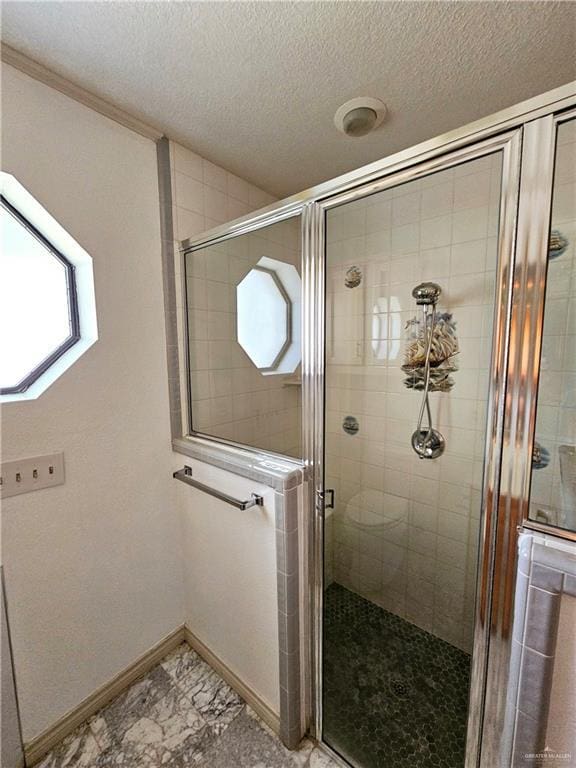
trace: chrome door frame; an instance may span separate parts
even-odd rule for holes
[[[324,293],[325,267],[325,219],[327,211],[338,206],[491,154],[502,152],[502,173],[493,352],[491,364],[492,379],[490,383],[481,531],[479,572],[488,575],[488,581],[479,578],[475,624],[472,678],[470,696],[466,767],[477,766],[482,724],[490,629],[489,622],[493,541],[497,516],[492,508],[499,495],[500,448],[502,444],[509,329],[511,306],[514,248],[519,188],[521,139],[522,127],[479,141],[473,141],[468,145],[425,161],[418,161],[403,170],[389,174],[362,186],[340,192],[308,207],[309,243],[313,244],[313,283],[308,285],[309,316],[316,307],[315,323],[310,334],[315,343],[316,351],[309,350],[306,359],[311,358],[316,364],[315,375],[303,378],[303,386],[311,385],[303,400],[314,403],[314,410],[306,414],[306,422],[313,425],[313,439],[306,443],[306,449],[314,452],[312,461],[308,453],[306,464],[311,470],[310,482],[315,498],[320,498],[323,491],[324,451],[324,389],[325,300]],[[315,736],[322,742],[322,673],[323,535],[323,517],[321,504],[316,504],[313,526],[314,572],[314,665]]]

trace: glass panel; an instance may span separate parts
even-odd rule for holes
[[[185,258],[189,344],[189,363],[193,429],[198,432],[296,457],[301,456],[301,348],[300,325],[301,288],[300,217],[294,218],[188,253]]]
[[[59,260],[24,224],[2,205],[0,209],[1,244],[0,261],[0,353],[1,365],[0,388],[15,387],[70,337],[71,331],[69,311],[67,276],[65,267]]]
[[[463,766],[467,723],[489,374],[491,355],[502,157],[497,153],[334,208],[327,213],[326,388],[325,487],[335,489],[335,509],[327,511],[325,522],[325,582],[323,660],[323,734],[326,742],[354,765],[364,768]]]
[[[546,291],[544,324],[532,474],[529,518],[535,521],[576,531],[576,247],[576,119],[560,124],[558,128]]]

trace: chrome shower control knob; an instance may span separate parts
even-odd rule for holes
[[[442,435],[437,430],[433,429],[429,431],[425,430],[415,431],[412,436],[411,440],[411,444],[414,450],[421,459],[435,459],[442,455],[445,449],[445,441]]]

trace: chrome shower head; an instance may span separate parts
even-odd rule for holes
[[[417,305],[434,305],[436,304],[441,293],[441,289],[439,285],[431,282],[423,282],[416,286],[412,291],[412,295],[416,300]]]

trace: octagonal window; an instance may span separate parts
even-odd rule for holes
[[[273,270],[260,266],[255,266],[237,286],[237,333],[238,341],[258,369],[264,372],[275,370],[280,362],[291,341],[291,302],[279,278]]]
[[[3,401],[36,398],[97,339],[91,258],[11,175],[2,174],[2,189],[0,213],[1,246],[0,267],[0,396]]]

